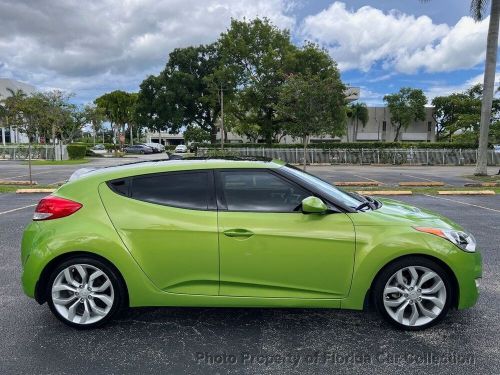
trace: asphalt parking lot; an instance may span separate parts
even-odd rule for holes
[[[63,325],[53,317],[46,305],[41,306],[23,295],[20,284],[19,244],[24,227],[31,219],[33,207],[42,196],[36,195],[21,196],[9,193],[0,195],[0,374],[32,374],[135,373],[204,374],[249,373],[261,374],[282,373],[316,374],[321,373],[391,373],[466,374],[471,373],[498,374],[500,367],[500,252],[500,197],[434,197],[422,195],[397,198],[414,205],[434,210],[453,219],[475,234],[484,259],[484,273],[479,302],[473,309],[451,312],[442,324],[423,332],[409,332],[395,331],[372,312],[293,309],[154,308],[129,309],[119,318],[101,329],[90,331],[75,331]],[[65,167],[56,173],[53,169],[50,178],[64,180],[77,166]],[[325,168],[317,174],[338,176],[334,170]],[[409,174],[423,178],[428,171],[423,170],[418,174],[408,168]],[[362,176],[379,178],[374,171],[368,171]],[[9,175],[16,176],[15,165],[10,165]],[[0,164],[0,179],[5,172],[4,164]],[[346,179],[352,170],[345,168]]]
[[[363,165],[335,165],[333,166],[308,166],[309,171],[333,182],[355,181],[368,182],[378,182],[387,186],[395,186],[400,182],[442,182],[447,186],[460,186],[473,181],[465,176],[473,175],[474,166],[385,166]],[[148,160],[160,159],[166,157],[162,154],[153,154],[155,155],[135,156],[120,159],[102,158],[95,158],[89,163],[78,165],[61,165],[57,166],[43,165],[33,166],[33,179],[40,184],[51,184],[64,182],[72,172],[80,168],[99,167]],[[0,179],[13,180],[28,180],[28,167],[25,162],[15,161],[0,161]],[[490,173],[497,172],[496,168],[490,166]]]

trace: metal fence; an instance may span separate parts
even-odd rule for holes
[[[381,164],[404,165],[468,165],[475,164],[477,159],[477,149],[416,149],[412,148],[408,149],[323,149],[311,148],[307,150],[306,158],[308,164]],[[231,148],[225,150],[229,155],[244,156],[259,156],[282,160],[289,163],[298,164],[303,163],[304,156],[303,149],[297,148]],[[493,150],[488,150],[488,165],[500,165],[500,153],[497,153]],[[204,148],[200,148],[196,151],[198,156],[205,156],[220,153],[220,150],[214,151],[214,149]]]
[[[67,159],[67,150],[65,145],[32,145],[31,150],[31,159],[63,160]],[[24,144],[20,145],[0,146],[0,159],[17,160],[28,160],[28,146]]]

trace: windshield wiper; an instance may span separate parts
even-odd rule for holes
[[[355,208],[356,211],[359,211],[365,208],[371,208],[369,209],[373,210],[373,207],[371,202],[367,201],[365,201]]]

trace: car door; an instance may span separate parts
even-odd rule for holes
[[[340,298],[348,294],[354,262],[355,240],[353,224],[347,215],[340,212],[328,214],[303,214],[300,209],[302,200],[312,194],[306,189],[270,170],[264,169],[252,170],[240,169],[238,170],[218,170],[216,174],[219,210],[218,215],[220,260],[220,294],[228,296],[310,298]]]
[[[194,171],[171,172],[143,175],[114,180],[100,185],[99,192],[107,212],[119,235],[141,268],[157,287],[165,291],[176,293],[208,295],[217,295],[219,286],[219,258],[216,208],[213,184],[213,172],[204,170]]]

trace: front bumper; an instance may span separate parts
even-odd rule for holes
[[[460,255],[460,258],[464,258],[464,261],[455,264],[455,273],[457,280],[459,289],[458,304],[458,309],[463,309],[471,307],[475,305],[479,296],[479,286],[482,275],[482,258],[480,253],[476,251],[475,253],[464,253]]]

